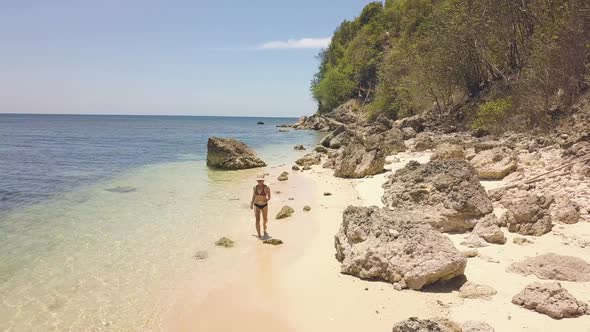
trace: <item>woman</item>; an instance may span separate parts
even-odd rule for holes
[[[269,187],[264,184],[264,174],[256,176],[257,184],[253,189],[253,193],[250,208],[255,210],[256,228],[257,233],[259,238],[261,238],[260,227],[260,215],[262,211],[263,223],[264,238],[270,237],[267,232],[268,210],[268,203],[271,198],[271,192]]]

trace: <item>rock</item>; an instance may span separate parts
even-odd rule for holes
[[[299,145],[294,146],[294,150],[300,150],[298,151],[306,150],[306,148],[302,145],[301,144]]]
[[[433,149],[435,145],[431,137],[428,133],[418,133],[415,138],[415,142],[413,150],[417,152]]]
[[[522,237],[517,237],[513,238],[513,243],[519,245],[533,244],[534,242],[526,238]]]
[[[424,125],[425,120],[423,116],[419,115],[415,115],[413,116],[404,118],[400,120],[396,121],[396,123],[401,129],[409,127],[413,129],[414,129],[414,131],[418,133],[423,131],[425,126]]]
[[[128,186],[116,186],[118,187],[104,189],[107,191],[115,193],[126,193],[135,192],[136,190],[136,188]]]
[[[279,212],[276,216],[276,219],[283,219],[291,216],[295,211],[290,207],[285,205]]]
[[[271,239],[267,239],[262,242],[265,244],[275,245],[279,245],[283,244],[283,241],[279,239],[273,238]]]
[[[553,197],[533,194],[527,194],[522,198],[509,201],[503,203],[507,210],[505,214],[500,219],[499,223],[506,226],[510,232],[517,233],[524,235],[529,235],[540,236],[551,231],[553,226],[551,217],[548,212],[548,209],[553,202]]]
[[[430,159],[433,160],[466,160],[465,152],[462,146],[454,144],[446,143],[442,143],[436,147],[435,151]]]
[[[320,154],[316,152],[312,152],[312,153],[307,154],[301,158],[295,161],[295,163],[299,166],[308,166],[317,165],[321,163],[321,156]]]
[[[566,290],[557,282],[545,283],[536,282],[527,285],[523,291],[515,295],[512,299],[512,303],[551,317],[555,319],[571,318],[590,314],[590,309],[587,304],[579,301]]]
[[[344,147],[348,145],[352,142],[353,138],[354,135],[348,130],[339,134],[330,140],[329,148],[334,149],[338,149],[342,147]]]
[[[285,171],[284,171],[279,175],[278,180],[279,181],[287,181],[288,179],[288,175],[289,173]]]
[[[404,140],[408,140],[416,137],[417,133],[416,132],[413,128],[409,127],[406,127],[401,129],[402,131]]]
[[[392,332],[462,332],[461,327],[455,323],[445,319],[419,319],[415,317],[412,317],[408,319],[397,323],[393,326]]]
[[[470,161],[476,169],[480,179],[493,180],[500,180],[517,169],[517,162],[516,157],[512,150],[505,147],[498,147],[490,150],[485,150],[476,154]]]
[[[259,122],[258,120],[257,125],[264,125],[264,122],[260,121]]]
[[[479,236],[472,234],[470,234],[465,240],[460,243],[460,244],[469,248],[480,248],[489,246],[489,244]]]
[[[309,170],[311,170],[311,167],[309,165],[305,165],[304,167],[303,165],[302,171]]]
[[[492,212],[480,220],[473,229],[472,234],[480,237],[484,239],[487,243],[502,244],[506,244],[506,238],[504,234],[498,225],[496,216]]]
[[[477,249],[467,249],[462,252],[464,257],[469,258],[473,258],[478,256],[478,252]]]
[[[203,260],[208,258],[208,252],[203,250],[199,251],[197,251],[193,257],[198,260]]]
[[[466,321],[461,324],[462,326],[462,332],[495,332],[495,329],[491,326],[485,322],[475,321]]]
[[[328,151],[326,147],[319,145],[314,148],[314,151],[320,153],[328,153]]]
[[[341,264],[342,273],[354,275],[363,279],[380,279],[396,284],[402,288],[420,289],[425,286],[436,282],[449,280],[462,275],[466,266],[466,259],[453,245],[449,238],[434,230],[422,217],[417,211],[392,212],[374,207],[356,207],[350,206],[343,212],[343,222],[335,239],[336,257]]]
[[[519,262],[512,263],[506,270],[508,272],[520,274],[527,276],[532,274],[541,279],[557,280],[561,281],[590,282],[590,264],[580,258],[569,256],[560,255],[552,253],[542,255],[529,258]]]
[[[392,210],[401,208],[406,209],[422,209],[430,215],[429,220],[433,227],[443,232],[464,232],[473,229],[478,219],[492,212],[493,208],[492,203],[486,192],[480,183],[474,168],[466,161],[447,160],[443,161],[431,161],[422,165],[414,161],[409,163],[404,167],[389,177],[388,181],[383,185],[384,189],[383,202],[386,207]]]
[[[362,178],[369,175],[375,175],[384,171],[385,156],[380,149],[366,150],[362,144],[356,143],[348,145],[344,150],[335,166],[334,176],[344,178]]]
[[[483,298],[484,299],[489,299],[493,296],[497,294],[497,291],[493,288],[489,286],[477,284],[469,281],[463,284],[459,290],[460,296],[464,298],[475,299]]]
[[[320,145],[325,146],[323,147],[330,148],[331,146],[332,140],[338,136],[342,133],[345,132],[346,128],[344,125],[341,125],[332,132],[324,137],[320,142]]]
[[[279,129],[278,131],[282,133],[284,133],[289,132],[289,129],[285,128],[279,128]]]
[[[555,204],[552,205],[551,212],[552,220],[556,220],[554,221],[565,224],[573,224],[577,223],[580,219],[580,207],[573,201],[566,197],[557,197]]]
[[[307,205],[303,207],[303,211],[306,211],[307,212],[311,210],[311,207]]]
[[[483,260],[490,263],[494,263],[496,264],[500,263],[500,261],[492,257],[485,255],[484,255],[480,253],[479,255],[478,253],[478,257]]]
[[[394,127],[386,131],[369,136],[366,140],[365,145],[371,149],[380,149],[384,155],[389,155],[393,153],[403,152],[407,150],[404,140],[404,136],[402,130],[396,127]]]
[[[235,245],[234,241],[228,238],[224,237],[221,238],[215,242],[215,245],[227,248],[230,248],[234,246]]]
[[[231,138],[223,138],[211,137],[208,139],[207,150],[207,166],[216,169],[223,169],[234,170],[267,166],[255,153],[252,149],[242,142]]]
[[[330,196],[333,194],[329,192],[325,192],[324,191],[323,196]]]
[[[300,167],[296,165],[293,165],[291,169],[294,171],[299,171],[300,169]]]

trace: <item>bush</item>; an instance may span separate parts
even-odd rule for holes
[[[492,132],[501,132],[506,119],[512,107],[512,97],[508,97],[506,98],[502,98],[487,102],[481,105],[477,111],[475,118],[471,126],[473,130],[484,130]]]

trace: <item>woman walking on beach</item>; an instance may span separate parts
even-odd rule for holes
[[[262,212],[263,224],[264,238],[270,237],[267,232],[268,210],[268,203],[271,198],[271,192],[269,187],[264,184],[264,174],[257,176],[257,185],[253,189],[253,193],[250,208],[255,210],[254,211],[256,222],[256,230],[259,238],[261,238],[260,225],[260,216]]]

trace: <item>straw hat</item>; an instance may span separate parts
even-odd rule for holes
[[[263,174],[259,174],[256,176],[256,180],[258,181],[262,180],[263,182],[265,179],[265,175]]]

